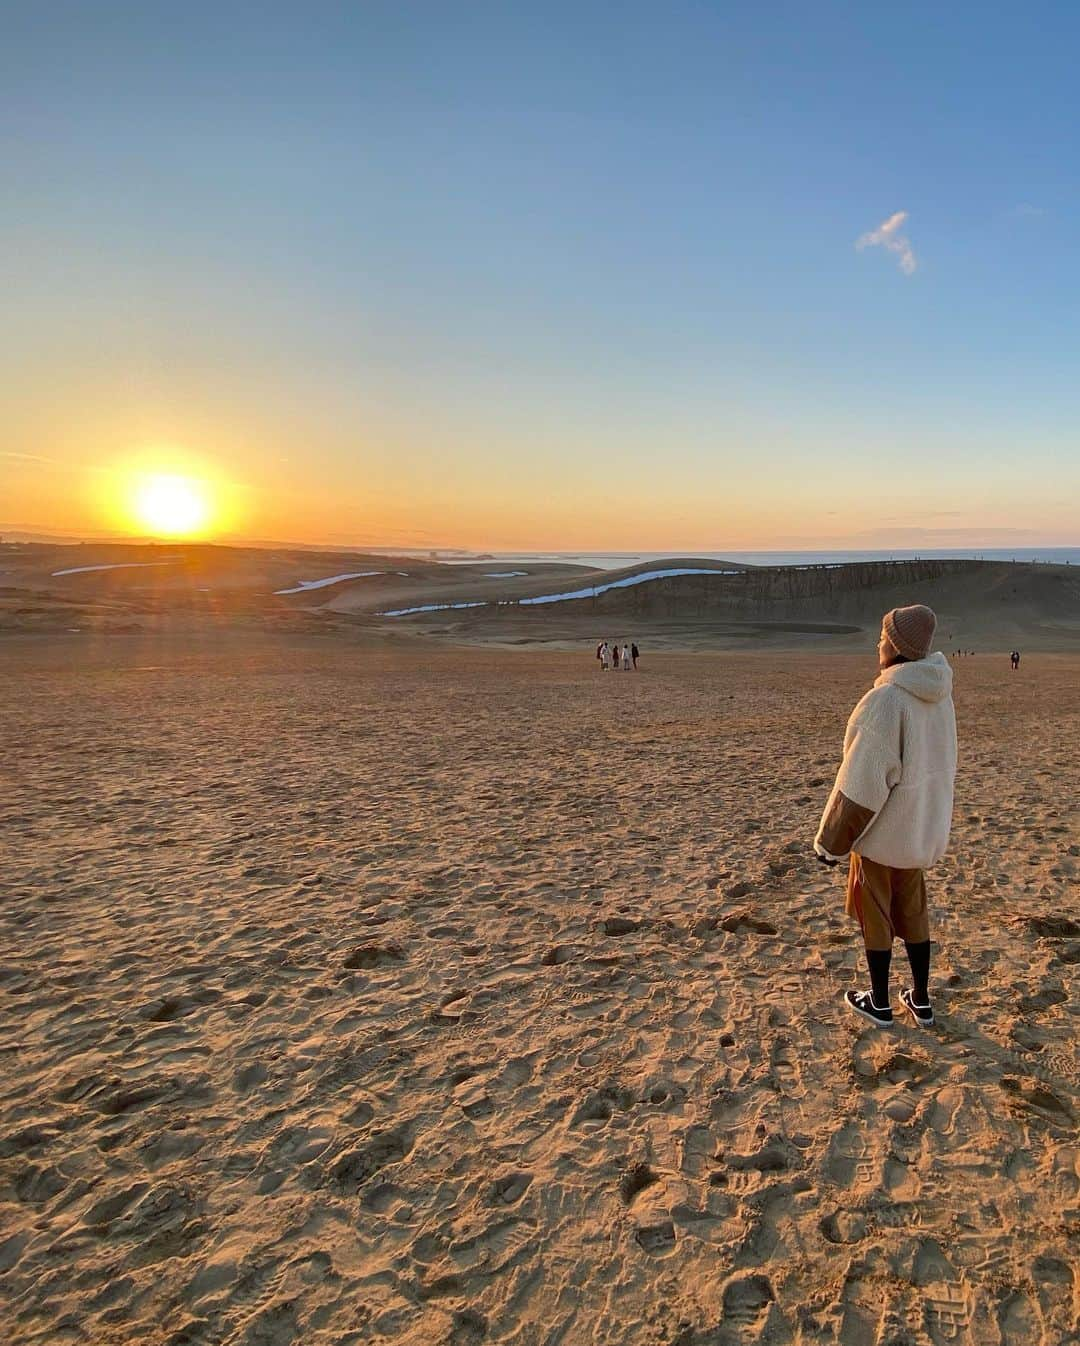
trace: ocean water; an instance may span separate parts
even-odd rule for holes
[[[672,557],[725,560],[760,566],[789,566],[917,559],[972,559],[1031,563],[1080,565],[1080,547],[1045,547],[1037,548],[811,551],[736,551],[714,552],[692,550],[660,552],[550,552],[485,554],[485,558],[503,564],[526,564],[530,562],[571,562],[606,569],[615,569],[649,561],[660,561]],[[467,557],[455,555],[432,557],[450,564],[476,564],[476,556]]]

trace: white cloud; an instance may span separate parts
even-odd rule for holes
[[[913,274],[917,267],[917,260],[910,242],[901,230],[909,214],[905,211],[897,211],[874,230],[867,232],[860,236],[856,243],[856,249],[861,250],[868,247],[880,246],[897,256],[900,269],[907,275]]]

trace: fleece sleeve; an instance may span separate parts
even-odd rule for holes
[[[881,810],[901,775],[901,724],[899,710],[890,689],[873,689],[858,705],[850,718],[845,736],[843,760],[824,811],[814,844],[815,852],[828,859],[840,859],[847,855]]]

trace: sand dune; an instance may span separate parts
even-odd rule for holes
[[[485,599],[476,586],[455,595],[458,606],[470,605],[467,613],[445,626],[449,604],[433,599],[386,614],[461,639],[538,639],[587,640],[595,634],[620,637],[626,629],[675,645],[738,640],[813,638],[824,644],[874,643],[883,610],[915,600],[931,604],[938,614],[942,644],[947,648],[990,648],[1013,644],[1046,649],[1075,648],[1080,641],[1080,574],[1070,568],[973,561],[914,561],[728,570],[725,562],[704,571],[679,560],[661,569],[652,564],[624,572],[602,572],[557,591],[532,581],[529,593]],[[334,607],[378,609],[376,600],[352,594]]]
[[[0,1129],[0,1323],[4,1342],[222,1346],[468,1343],[592,1343],[1057,1346],[1078,1340],[1080,1159],[1078,1139],[1076,820],[1080,664],[1071,656],[1028,657],[1019,675],[983,656],[956,664],[961,760],[953,848],[933,880],[939,1026],[877,1033],[844,1015],[839,996],[860,974],[859,945],[843,915],[839,880],[808,852],[850,705],[873,673],[864,657],[654,656],[635,674],[599,674],[586,656],[230,637],[199,645],[152,634],[113,641],[9,640],[0,649],[9,705],[4,758],[17,773],[0,800],[4,861]]]
[[[458,565],[373,554],[201,546],[170,547],[163,565],[160,547],[111,545],[0,547],[0,631],[128,632],[133,630],[251,628],[449,638],[457,642],[575,646],[605,637],[646,639],[653,648],[863,648],[874,644],[882,610],[915,600],[930,603],[938,613],[944,648],[1074,650],[1080,647],[1080,572],[1071,567],[978,561],[915,561],[791,567],[749,567],[725,561],[675,557],[603,572],[572,564],[532,563],[513,573],[493,571],[491,561]]]

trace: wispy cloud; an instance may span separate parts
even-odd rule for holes
[[[917,267],[917,260],[909,239],[901,232],[909,213],[905,211],[898,211],[884,221],[875,229],[860,236],[855,245],[859,251],[869,247],[880,246],[897,256],[900,269],[907,275],[913,274]]]
[[[1,451],[0,458],[17,461],[41,463],[46,464],[54,464],[56,460],[48,457],[11,451]]]
[[[1037,218],[1045,216],[1048,212],[1045,208],[1028,203],[1020,203],[1012,208],[1008,213],[1013,217],[1018,218]]]

